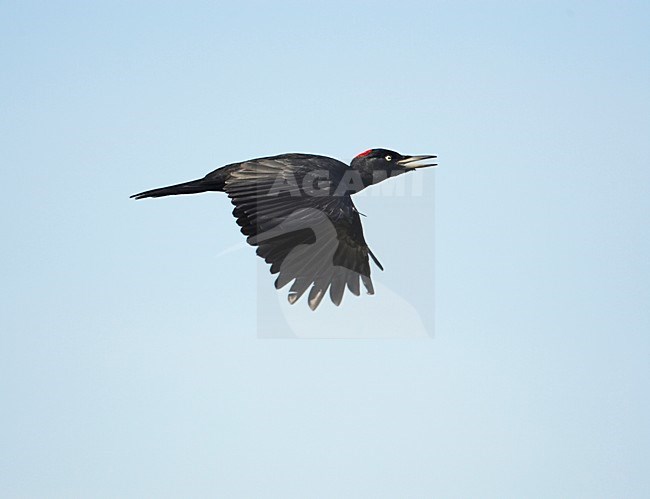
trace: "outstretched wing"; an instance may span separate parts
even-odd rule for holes
[[[340,305],[346,287],[356,295],[360,294],[360,279],[369,294],[375,293],[370,276],[369,255],[376,261],[365,242],[360,217],[349,195],[333,195],[346,165],[332,160],[324,170],[321,163],[314,165],[311,157],[300,155],[285,155],[242,163],[226,180],[224,189],[235,207],[233,213],[248,243],[257,247],[257,254],[270,264],[271,274],[279,274],[274,285],[278,290],[293,281],[288,296],[289,303],[295,303],[309,288],[308,301],[312,311],[318,306],[328,290],[333,303]]]

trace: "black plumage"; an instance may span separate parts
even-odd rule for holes
[[[274,285],[278,290],[293,281],[288,297],[290,303],[294,303],[309,289],[308,302],[312,311],[319,305],[328,290],[333,303],[340,305],[346,286],[355,296],[360,294],[360,279],[369,294],[373,294],[369,257],[384,270],[365,242],[360,216],[351,198],[352,194],[392,176],[426,166],[436,166],[422,162],[436,156],[406,156],[384,149],[371,149],[355,157],[349,166],[338,160],[323,156],[293,153],[250,160],[224,166],[197,180],[142,192],[131,197],[137,199],[214,191],[225,192],[235,207],[233,213],[248,243],[257,247],[257,254],[268,263],[272,274],[278,274]]]

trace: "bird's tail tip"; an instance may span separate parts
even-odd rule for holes
[[[145,191],[131,195],[130,198],[137,200],[147,198],[151,198],[162,197],[171,195],[192,194],[215,190],[219,190],[219,185],[204,181],[204,179],[201,179],[192,181],[165,187]]]

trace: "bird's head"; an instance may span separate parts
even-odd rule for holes
[[[370,149],[357,155],[351,162],[351,168],[359,172],[363,183],[364,187],[381,182],[387,178],[399,175],[420,168],[434,166],[438,166],[426,160],[434,159],[438,156],[432,155],[425,155],[409,156],[385,149]]]

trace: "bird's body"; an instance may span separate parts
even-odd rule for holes
[[[415,163],[436,156],[405,156],[383,149],[373,149],[356,156],[350,166],[338,160],[324,156],[294,153],[256,159],[227,165],[211,172],[201,179],[143,192],[132,196],[136,199],[213,191],[225,192],[235,206],[233,213],[248,243],[257,247],[257,254],[271,265],[271,273],[279,274],[274,286],[278,289],[293,281],[288,298],[292,304],[310,288],[309,306],[315,310],[329,288],[332,302],[339,306],[346,286],[355,295],[360,295],[360,278],[369,294],[374,294],[370,273],[369,256],[381,268],[365,241],[359,214],[350,196],[374,183],[421,166],[434,166]]]

